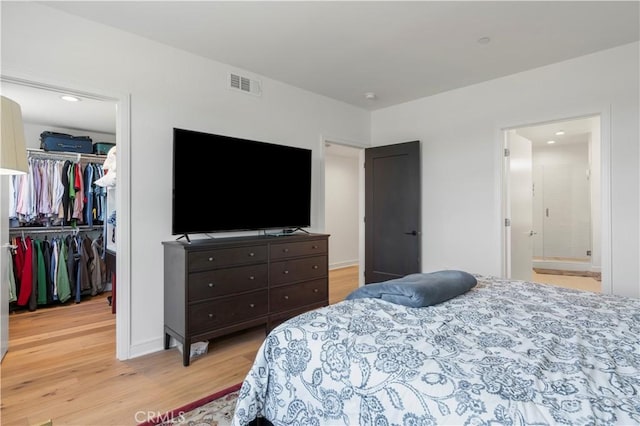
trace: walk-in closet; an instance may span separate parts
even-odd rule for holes
[[[27,149],[29,172],[25,175],[14,175],[9,178],[9,227],[11,260],[9,264],[10,312],[15,312],[25,309],[33,311],[39,308],[49,308],[70,302],[81,303],[83,299],[112,290],[111,276],[116,272],[107,269],[107,247],[112,251],[115,242],[107,224],[115,222],[115,207],[108,204],[109,177],[105,175],[105,156],[62,152],[48,152],[36,149]]]
[[[98,315],[107,314],[114,321],[108,321],[115,344],[116,290],[116,162],[116,114],[115,103],[73,91],[78,101],[70,103],[61,99],[66,93],[53,87],[9,79],[2,77],[2,94],[21,105],[29,170],[26,175],[4,176],[1,190],[3,231],[3,252],[0,260],[8,266],[8,288],[2,291],[10,297],[2,297],[4,326],[20,330],[19,349],[33,339],[41,339],[51,335],[51,330],[26,331],[33,315],[51,317],[58,333],[78,333],[77,327],[86,327]],[[44,150],[41,145],[41,134],[47,131],[91,138],[93,144],[113,147],[96,153],[81,153],[70,150]],[[3,357],[11,345],[6,346],[7,329],[3,327]]]

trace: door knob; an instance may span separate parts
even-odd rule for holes
[[[411,235],[416,236],[418,235],[418,232],[414,230],[410,232],[406,232],[403,234],[407,235]]]
[[[537,235],[537,232],[534,232],[532,229],[529,233],[529,236],[532,236]]]

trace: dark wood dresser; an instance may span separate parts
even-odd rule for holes
[[[328,305],[328,234],[290,234],[285,236],[238,237],[197,240],[190,242],[170,241],[164,242],[164,315],[165,349],[169,349],[171,336],[181,343],[183,348],[183,365],[188,366],[190,362],[190,346],[193,342],[207,340],[264,324],[266,333],[283,321],[306,311]]]

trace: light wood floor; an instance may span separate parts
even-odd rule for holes
[[[536,282],[577,289],[595,292],[601,292],[601,282],[592,277],[588,277],[565,275],[542,274],[533,271],[532,281]]]
[[[52,418],[54,426],[68,425],[89,426],[118,425],[135,425],[147,419],[177,408],[242,381],[246,375],[265,336],[263,326],[210,342],[207,356],[192,360],[190,367],[183,367],[181,355],[176,348],[125,361],[115,359],[115,317],[107,303],[105,294],[77,304],[12,313],[9,320],[9,349],[1,364],[1,394],[0,425],[39,425]],[[329,300],[331,304],[340,301],[358,285],[357,266],[330,271]]]
[[[104,294],[78,304],[11,314],[9,322],[9,350],[1,364],[1,394],[0,425],[39,425],[52,418],[54,426],[71,425],[86,426],[133,425],[241,382],[249,370],[264,338],[264,331],[262,327],[211,341],[206,356],[193,360],[189,367],[183,367],[180,353],[176,348],[125,361],[115,360],[115,320]],[[343,300],[358,284],[358,267],[350,267],[330,271],[330,304]],[[566,283],[580,277],[563,277],[555,279]],[[538,279],[549,281],[558,276],[546,276]]]

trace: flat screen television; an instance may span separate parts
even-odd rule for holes
[[[307,149],[177,128],[173,128],[173,141],[172,235],[186,235],[190,234],[235,231],[281,229],[285,232],[310,226],[311,184],[311,150]]]

